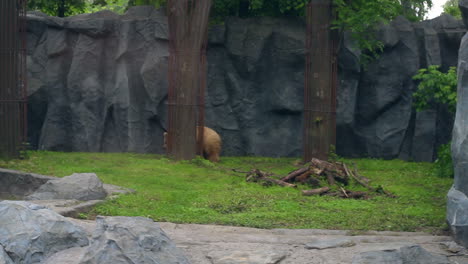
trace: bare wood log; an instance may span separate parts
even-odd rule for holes
[[[296,177],[302,174],[307,171],[308,171],[308,168],[304,167],[305,168],[302,168],[295,170],[291,172],[286,176],[280,179],[283,181],[287,182],[289,181],[293,181],[295,177]]]
[[[332,163],[314,158],[311,161],[311,167],[315,167],[320,169],[328,171],[333,172],[338,175],[343,176],[345,175],[344,171],[338,167],[338,166]]]
[[[295,181],[297,182],[306,183],[308,178],[311,176],[312,172],[311,171],[307,171],[305,172],[300,175],[296,177]]]
[[[322,169],[310,166],[310,169],[312,172],[313,173],[316,175],[321,175],[323,173],[324,169]]]
[[[260,182],[262,181],[271,184],[276,184],[285,187],[294,187],[292,188],[298,187],[294,184],[288,183],[281,180],[274,179],[269,177],[270,175],[257,169],[254,169],[246,175],[246,181]]]
[[[329,191],[330,189],[329,187],[325,186],[325,187],[309,190],[302,190],[302,194],[305,196],[320,195]]]

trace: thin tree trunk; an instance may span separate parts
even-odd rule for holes
[[[303,137],[304,155],[304,161],[309,161],[313,158],[327,160],[331,145],[335,145],[336,125],[336,91],[337,77],[336,48],[337,44],[334,32],[331,31],[332,11],[332,0],[312,0],[308,6],[307,23],[307,52],[305,76],[304,99],[304,133]]]
[[[60,17],[65,17],[65,1],[67,0],[59,0],[57,4],[58,4],[57,11],[57,16]]]

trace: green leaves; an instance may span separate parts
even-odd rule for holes
[[[67,16],[78,14],[84,12],[85,4],[85,0],[28,0],[27,3],[28,10],[38,10],[52,16],[59,16],[59,10],[61,5],[63,4],[64,10],[64,15]]]
[[[114,12],[118,14],[123,14],[125,11],[129,3],[129,0],[103,0],[104,4],[95,4],[87,2],[86,5],[85,9],[85,13],[92,13],[104,10],[109,10]]]
[[[450,67],[447,73],[443,73],[439,71],[439,65],[433,65],[424,70],[424,68],[419,70],[417,75],[412,78],[420,81],[417,91],[413,94],[414,104],[418,112],[430,108],[432,104],[436,103],[440,104],[447,105],[449,110],[454,113],[456,109],[457,93],[457,82],[456,67]]]
[[[444,13],[450,14],[456,18],[460,19],[462,18],[461,11],[458,6],[459,0],[447,0],[447,1],[443,6]]]

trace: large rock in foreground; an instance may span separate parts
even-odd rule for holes
[[[137,263],[154,264],[190,264],[188,260],[169,238],[159,225],[150,219],[141,217],[98,217],[96,228],[91,229],[84,223],[64,217],[45,207],[27,202],[21,201],[2,201],[0,205],[0,264],[33,264],[37,263],[52,264],[133,264]],[[90,243],[88,237],[92,237]]]
[[[74,247],[82,247],[88,245],[87,233],[80,227],[72,223],[64,217],[44,207],[26,202],[12,201],[1,201],[0,206],[0,259],[3,257],[8,264],[9,258],[16,264],[27,264],[40,263],[49,256],[59,251]],[[2,246],[7,256],[2,255]]]
[[[468,248],[468,157],[468,35],[464,35],[459,52],[458,74],[457,103],[456,115],[453,132],[452,145],[452,155],[455,174],[454,185],[448,194],[447,213],[447,221],[456,240]]]
[[[97,227],[93,235],[93,238],[80,264],[103,264],[126,263],[130,264],[134,263],[157,264],[186,264],[190,263],[182,253],[161,229],[158,224],[147,218],[139,217],[110,217],[106,218],[97,218]]]

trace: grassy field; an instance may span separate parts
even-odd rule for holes
[[[95,172],[103,182],[135,189],[137,193],[122,196],[117,199],[103,203],[89,214],[139,216],[146,216],[158,221],[168,221],[178,223],[196,223],[230,225],[266,228],[305,228],[367,230],[420,231],[439,233],[446,229],[445,218],[446,195],[453,180],[434,176],[432,164],[394,160],[388,161],[372,159],[341,159],[347,163],[355,163],[361,175],[371,179],[371,185],[376,187],[380,185],[398,197],[375,196],[365,200],[342,199],[333,197],[305,197],[296,189],[275,186],[265,187],[258,184],[245,182],[245,174],[235,173],[231,169],[247,170],[255,168],[284,175],[296,168],[297,159],[286,158],[236,157],[223,157],[218,165],[198,158],[192,161],[176,162],[159,155],[119,153],[71,153],[49,152],[29,152],[29,158],[24,160],[0,161],[0,167],[62,177],[77,172]],[[298,189],[311,189],[300,185]]]

